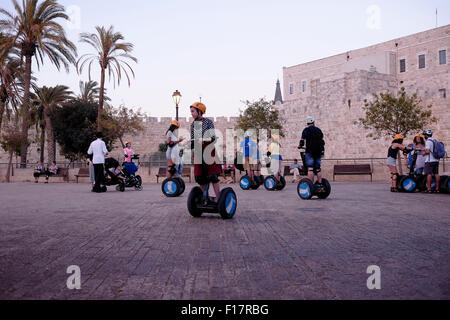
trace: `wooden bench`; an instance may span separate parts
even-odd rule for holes
[[[351,165],[334,165],[333,177],[333,181],[335,181],[335,176],[338,175],[362,175],[369,174],[371,178],[371,183],[372,181],[372,169],[370,165],[371,164],[353,164]]]
[[[293,176],[294,174],[290,172],[290,166],[284,166],[284,169],[283,176]]]
[[[75,176],[76,180],[76,183],[78,183],[78,178],[81,177],[90,177],[89,168],[80,168],[78,172]]]
[[[159,178],[161,177],[166,178],[167,176],[167,168],[165,167],[160,167],[158,173],[156,175],[157,179],[157,183],[159,182]]]
[[[58,168],[57,173],[58,174],[52,174],[48,177],[50,178],[57,177],[62,177],[64,182],[69,182],[69,168],[65,167],[60,167],[62,168]]]

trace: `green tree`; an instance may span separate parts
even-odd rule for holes
[[[15,113],[14,120],[9,121],[4,125],[0,139],[0,145],[8,154],[8,165],[5,177],[6,182],[10,182],[13,154],[20,155],[21,142],[21,138],[18,129],[18,115],[19,114]]]
[[[34,102],[38,105],[42,107],[42,114],[44,121],[45,134],[47,142],[47,158],[49,163],[55,160],[55,152],[56,146],[54,136],[53,128],[51,119],[51,115],[57,106],[61,106],[70,99],[72,98],[72,93],[67,86],[59,85],[54,87],[46,87],[46,86],[36,89],[36,96]]]
[[[244,131],[251,129],[258,129],[256,130],[267,129],[268,138],[270,138],[271,130],[275,129],[279,130],[281,136],[285,136],[284,135],[282,120],[278,111],[273,106],[273,101],[267,101],[262,98],[260,100],[252,102],[248,101],[248,100],[244,102],[246,106],[245,109],[240,111],[240,115],[238,120],[235,126],[235,129],[240,129]]]
[[[0,129],[1,129],[4,117],[5,114],[9,120],[11,113],[11,108],[17,108],[17,106],[20,102],[19,98],[20,94],[22,69],[18,50],[13,46],[14,40],[6,37],[0,33]]]
[[[104,126],[108,132],[114,132],[114,138],[119,139],[123,149],[125,146],[124,139],[125,135],[129,135],[134,136],[143,131],[144,131],[144,125],[143,120],[144,114],[142,114],[140,110],[134,111],[130,108],[122,105],[118,108],[109,107],[106,109],[107,117],[106,121],[104,121]]]
[[[61,24],[58,23],[58,19],[69,20],[69,17],[65,13],[64,7],[53,0],[44,0],[38,4],[38,0],[22,0],[22,5],[19,4],[17,0],[12,0],[14,8],[14,12],[9,12],[4,9],[0,8],[0,12],[5,18],[0,21],[0,27],[3,33],[15,39],[14,44],[21,52],[21,56],[25,58],[24,85],[24,90],[22,104],[22,128],[21,163],[26,166],[27,158],[27,151],[29,143],[28,138],[28,130],[31,124],[30,105],[30,92],[32,68],[32,57],[35,56],[36,61],[38,68],[43,63],[43,59],[46,55],[55,66],[59,70],[63,65],[68,73],[70,63],[75,63],[76,51],[75,45],[67,39],[65,32]]]
[[[399,134],[406,136],[410,133],[420,131],[426,126],[436,121],[436,118],[432,116],[431,105],[423,106],[421,99],[416,94],[408,95],[403,87],[395,94],[388,92],[373,95],[373,101],[366,101],[363,109],[365,112],[365,117],[360,119],[355,123],[360,125],[366,129],[372,131],[367,135],[376,139],[388,136],[392,136]]]
[[[52,120],[55,138],[61,149],[61,153],[72,162],[86,157],[90,143],[95,140],[98,104],[96,104],[73,100],[61,107],[57,106],[52,115]],[[114,142],[114,132],[109,132],[104,130],[104,140],[107,146],[108,150],[111,150]]]
[[[89,80],[91,80],[91,67],[94,62],[98,62],[100,69],[100,86],[98,110],[97,130],[102,132],[102,111],[104,104],[104,92],[106,69],[110,80],[113,76],[113,82],[119,85],[123,74],[125,75],[128,81],[130,87],[130,77],[128,71],[134,76],[134,72],[130,65],[126,60],[130,60],[137,63],[137,59],[129,54],[133,51],[133,44],[129,43],[123,42],[124,38],[120,32],[114,32],[112,25],[108,30],[106,28],[97,26],[96,29],[97,33],[82,33],[80,36],[80,42],[86,43],[92,46],[95,50],[95,54],[85,54],[80,57],[76,65],[78,74],[81,74],[85,65],[88,65]]]
[[[95,81],[89,81],[85,82],[81,81],[79,83],[80,93],[77,97],[77,99],[83,102],[96,103],[98,103],[100,89],[97,82]],[[104,101],[110,101],[110,98],[106,96],[106,88],[104,91]]]

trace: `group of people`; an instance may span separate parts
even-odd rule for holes
[[[425,192],[430,193],[439,193],[439,184],[440,180],[439,171],[439,159],[434,156],[435,140],[431,129],[427,129],[421,134],[416,134],[413,140],[413,143],[409,145],[404,145],[404,136],[400,134],[395,135],[390,147],[389,146],[386,164],[390,168],[391,178],[391,192],[398,192],[397,185],[397,179],[399,175],[397,167],[397,160],[401,156],[399,151],[409,154],[408,159],[408,166],[414,166],[414,174],[421,175],[423,174],[427,176],[426,185],[427,188]],[[435,190],[431,190],[433,175],[435,178],[436,186]],[[416,160],[414,164],[412,160],[415,154],[416,156]]]
[[[35,180],[35,183],[39,183],[38,182],[40,176],[45,176],[45,183],[48,183],[49,177],[57,174],[58,168],[55,161],[52,161],[51,165],[49,167],[46,163],[46,165],[43,165],[41,161],[38,161],[34,169],[33,175]]]
[[[222,165],[215,160],[215,147],[207,147],[216,141],[214,129],[214,124],[212,120],[204,117],[206,110],[206,106],[200,102],[196,102],[190,106],[191,115],[194,119],[190,127],[191,138],[190,148],[194,150],[194,172],[195,180],[200,186],[203,191],[207,184],[211,183],[217,199],[220,193],[220,183],[219,176],[225,178],[227,173],[231,175],[232,180],[234,180],[234,172],[235,166],[230,164]],[[316,174],[319,183],[322,184],[321,167],[321,161],[324,151],[323,133],[319,128],[315,126],[315,119],[311,115],[307,120],[307,126],[302,133],[299,149],[305,147],[306,161],[306,165],[308,169],[308,177],[313,181]],[[243,168],[252,179],[256,176],[260,174],[261,166],[261,154],[256,142],[246,135],[240,145],[243,155]],[[179,150],[178,144],[184,140],[176,136],[176,129],[179,129],[180,125],[175,119],[171,123],[166,135],[168,148],[166,154],[168,162],[167,176],[170,178],[177,174],[180,161]],[[279,141],[280,137],[276,134],[272,134],[270,144],[268,148],[267,156],[270,157],[270,171],[278,182],[280,182],[282,163],[283,159],[280,152],[281,146]],[[298,180],[302,167],[295,161],[291,168],[294,174],[294,178]],[[205,161],[206,158],[213,159],[213,161]]]

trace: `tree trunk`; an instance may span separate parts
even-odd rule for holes
[[[44,112],[45,128],[47,144],[47,158],[49,165],[50,165],[52,161],[55,161],[55,154],[54,145],[55,147],[54,140],[54,135],[51,122],[49,111],[49,106],[44,106]]]
[[[0,133],[1,131],[3,116],[3,115],[5,111],[5,105],[3,101],[0,101]]]
[[[30,112],[29,107],[30,93],[31,73],[32,55],[26,55],[26,65],[24,79],[24,97],[22,107],[22,131],[21,135],[22,139],[21,144],[21,167],[26,168],[27,159],[28,143],[28,131],[30,120]]]
[[[105,74],[105,70],[101,65],[101,77],[100,84],[99,103],[98,112],[97,127],[97,131],[100,132],[102,131],[101,117],[103,109],[104,99],[104,90]]]
[[[41,126],[41,130],[40,147],[40,159],[41,163],[44,163],[44,159],[45,145],[45,127],[43,126]]]
[[[13,153],[14,153],[12,147],[11,150],[9,152],[9,159],[8,166],[5,178],[6,182],[9,183],[10,181],[10,176],[12,167],[12,163]]]

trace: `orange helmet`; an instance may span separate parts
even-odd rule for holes
[[[171,123],[171,125],[173,125],[177,126],[178,129],[180,126],[179,122],[177,120],[173,120]]]
[[[195,108],[199,110],[204,114],[206,113],[206,107],[203,103],[199,102],[195,102],[195,103],[191,105],[191,108]]]
[[[394,137],[394,140],[397,140],[404,139],[404,136],[400,134],[396,134]]]

